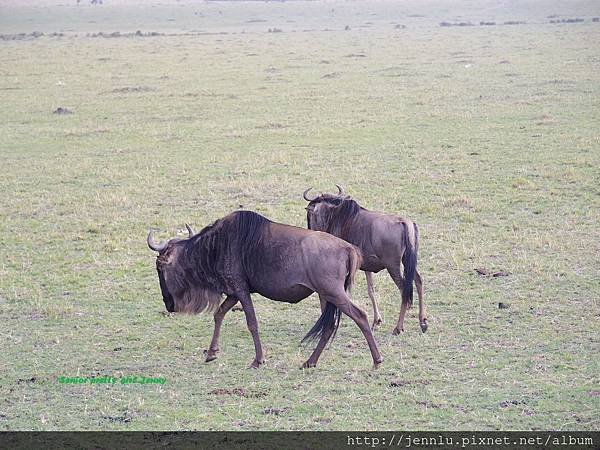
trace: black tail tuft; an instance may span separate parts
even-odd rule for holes
[[[316,339],[320,339],[324,332],[331,327],[333,327],[333,332],[328,341],[332,341],[338,329],[341,317],[341,312],[334,304],[327,302],[325,309],[315,324],[307,334],[301,341],[303,343],[306,341]]]
[[[403,237],[405,250],[402,259],[402,261],[404,268],[404,282],[402,294],[402,301],[410,307],[413,301],[413,286],[417,264],[417,251],[412,241],[411,241],[408,227],[412,225],[402,222],[404,235]]]

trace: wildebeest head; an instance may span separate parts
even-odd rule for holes
[[[173,297],[169,291],[165,276],[166,273],[168,276],[172,263],[178,252],[175,243],[181,240],[176,238],[168,241],[155,242],[152,236],[152,230],[148,233],[147,241],[148,247],[152,250],[158,252],[156,263],[156,267],[158,274],[160,286],[165,306],[168,312],[175,312],[175,305]],[[191,231],[189,235],[193,234]]]
[[[148,247],[152,250],[158,252],[156,264],[163,301],[168,312],[177,312],[198,313],[207,308],[213,308],[220,298],[220,294],[190,277],[190,271],[185,259],[186,246],[195,233],[187,223],[188,239],[175,238],[167,241],[155,242],[150,231],[147,240]]]
[[[338,190],[338,194],[332,194],[326,193],[311,197],[307,195],[312,188],[305,190],[303,194],[304,199],[310,203],[306,206],[307,213],[307,224],[309,229],[319,231],[325,231],[330,232],[332,221],[339,209],[350,197],[346,195],[341,187],[336,184]]]

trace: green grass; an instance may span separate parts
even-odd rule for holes
[[[597,429],[600,419],[599,344],[600,256],[600,60],[597,55],[600,25],[590,19],[600,14],[594,2],[524,2],[509,11],[492,0],[473,4],[415,2],[166,3],[145,8],[106,4],[101,6],[1,6],[0,34],[45,32],[39,39],[0,40],[0,249],[0,339],[3,353],[0,374],[0,430],[171,429],[230,430],[453,429]],[[230,313],[224,320],[220,359],[207,365],[202,360],[214,327],[210,316],[164,316],[153,257],[145,242],[148,227],[160,227],[162,239],[183,231],[185,221],[199,228],[242,206],[279,221],[305,227],[303,189],[333,190],[338,182],[366,208],[406,214],[421,226],[420,264],[431,329],[423,336],[413,307],[401,337],[390,336],[399,310],[399,294],[387,274],[374,277],[385,325],[375,333],[385,360],[380,370],[373,372],[367,345],[355,324],[346,319],[315,370],[298,370],[313,348],[298,343],[319,316],[318,298],[312,297],[295,306],[254,297],[267,363],[259,370],[248,370],[254,349],[241,312]],[[166,385],[59,385],[58,376],[166,376]],[[93,38],[88,32],[159,32],[155,37]],[[372,315],[363,275],[359,276],[352,297]],[[441,21],[497,21],[497,26],[439,27]],[[475,274],[477,267],[511,272],[508,277],[488,278]],[[548,24],[553,14],[587,19],[577,24]],[[59,105],[73,110],[73,115],[51,114]],[[507,20],[524,20],[525,25],[501,25]]]

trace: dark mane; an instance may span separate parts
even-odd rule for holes
[[[345,229],[350,225],[357,214],[364,209],[354,200],[350,197],[343,197],[325,194],[318,198],[315,202],[325,202],[335,207],[330,208],[327,213],[318,218],[321,223],[318,224],[322,230],[339,237],[343,236]]]
[[[264,227],[271,222],[262,216],[250,211],[237,211],[202,229],[199,233],[188,239],[171,242],[171,247],[165,254],[158,257],[157,268],[164,266],[169,268],[165,270],[166,280],[179,312],[198,313],[206,309],[216,309],[230,280],[226,280],[222,275],[231,273],[231,267],[241,263],[246,280],[252,278],[254,269],[250,260],[262,238]],[[171,257],[177,259],[177,264],[170,264]]]
[[[249,261],[249,257],[260,243],[263,229],[270,221],[259,214],[249,211],[237,211],[221,219],[206,227],[190,239],[184,241],[183,264],[189,271],[187,279],[192,280],[200,285],[207,285],[223,292],[226,284],[220,274],[227,273],[223,269],[225,265],[241,261],[242,267],[248,276],[252,276],[253,268]]]

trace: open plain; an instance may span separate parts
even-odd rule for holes
[[[0,430],[197,430],[598,429],[600,422],[600,47],[600,8],[595,1],[355,1],[273,2],[109,1],[94,6],[86,2],[43,0],[0,3],[0,349]],[[404,335],[391,336],[401,300],[387,273],[374,276],[384,322],[375,335],[385,359],[375,372],[363,335],[347,317],[315,370],[298,369],[314,347],[298,343],[320,314],[316,295],[294,306],[254,297],[267,363],[259,370],[247,369],[255,351],[241,311],[226,315],[219,360],[203,363],[214,325],[211,316],[165,316],[152,253],[144,242],[149,228],[160,228],[159,239],[184,234],[186,221],[199,229],[237,208],[252,209],[280,222],[306,227],[304,188],[333,192],[337,182],[364,207],[402,214],[420,225],[419,269],[424,279],[430,331],[421,334],[415,308],[409,310]],[[352,297],[372,316],[363,273],[359,273]],[[115,377],[117,383],[59,383],[59,377]],[[118,383],[120,377],[165,378],[164,384]]]

